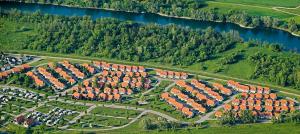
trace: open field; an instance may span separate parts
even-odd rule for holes
[[[265,7],[261,6],[261,7],[250,5],[245,4],[241,5],[237,5],[230,3],[217,2],[213,2],[209,1],[208,3],[207,1],[207,6],[206,6],[202,9],[210,9],[214,8],[217,9],[218,12],[222,13],[227,12],[230,10],[235,10],[242,11],[250,15],[257,16],[270,16],[282,19],[287,18],[293,17],[293,15],[292,15],[278,11],[276,11],[269,7]]]
[[[60,107],[60,108],[72,110],[82,112],[88,109],[88,106],[75,105],[75,104],[64,103],[57,101],[49,101],[51,102],[46,103],[55,107]]]
[[[298,130],[299,125],[295,124],[284,123],[282,124],[271,124],[267,123],[259,124],[243,125],[231,126],[224,126],[222,127],[217,124],[213,121],[209,122],[202,126],[171,130],[144,130],[140,124],[142,119],[146,118],[150,118],[155,121],[157,121],[158,117],[153,115],[147,115],[143,117],[143,118],[127,127],[121,129],[109,131],[97,131],[97,133],[106,133],[108,132],[114,134],[124,133],[125,134],[139,134],[158,133],[162,133],[183,134],[192,134],[196,133],[203,134],[209,134],[222,133],[226,134],[239,133],[244,134],[248,133],[267,134],[280,134],[284,133],[289,132],[289,134],[296,134],[300,132],[299,128]],[[72,132],[73,133],[81,133],[77,131],[64,131],[66,132],[59,131],[54,133],[63,133],[63,134]]]
[[[131,110],[117,109],[102,107],[98,107],[91,111],[91,114],[94,114],[106,116],[110,116],[123,117],[127,118],[128,117],[136,117],[139,113],[140,115],[140,112],[133,110]]]
[[[20,49],[22,48],[22,44],[27,40],[28,36],[32,36],[32,35],[36,34],[36,32],[33,24],[27,23],[13,23],[2,18],[0,18],[0,48],[1,50],[12,49]]]
[[[298,0],[283,0],[285,1],[281,0],[207,0],[210,1],[214,1],[228,3],[232,3],[245,4],[250,5],[265,6],[272,7],[276,6],[285,7],[294,7],[298,5],[300,5],[300,1]]]
[[[300,7],[296,7],[298,8],[280,8],[280,10],[281,10],[293,13],[300,15]]]

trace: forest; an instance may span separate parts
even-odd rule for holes
[[[84,7],[92,7],[110,9],[118,10],[122,11],[141,12],[155,13],[162,14],[170,16],[187,17],[199,20],[212,21],[230,22],[242,25],[246,27],[267,27],[283,29],[300,35],[300,24],[297,24],[294,19],[286,20],[271,17],[267,16],[251,15],[248,14],[243,11],[237,10],[220,11],[216,8],[209,8],[203,9],[206,5],[205,0],[124,0],[120,1],[112,0],[84,0],[86,1],[78,0],[20,0],[24,2],[39,3],[66,5]],[[21,1],[19,0],[10,0],[13,1]]]
[[[161,26],[153,24],[146,25],[127,21],[121,21],[109,18],[103,19],[98,19],[94,21],[89,17],[68,17],[49,15],[43,15],[39,12],[28,14],[14,10],[9,12],[1,12],[0,19],[4,19],[13,22],[25,22],[34,24],[38,34],[28,37],[22,47],[22,49],[43,51],[53,53],[74,54],[79,55],[138,62],[155,62],[159,64],[166,64],[184,66],[189,66],[206,61],[213,60],[216,54],[222,54],[233,49],[236,45],[244,43],[236,32],[221,33],[217,32],[210,28],[204,30],[185,28],[173,25]],[[255,67],[251,77],[253,79],[262,79],[283,86],[291,86],[300,90],[300,55],[289,52],[283,52],[274,45],[270,45],[275,55],[271,55],[258,53],[254,53],[244,59]],[[226,56],[222,56],[220,67],[224,64],[234,64],[239,62],[240,58],[245,56],[244,53],[239,51]]]

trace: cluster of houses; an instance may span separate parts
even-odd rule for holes
[[[223,113],[223,112],[230,111],[235,113],[237,117],[238,117],[241,112],[242,111],[246,110],[250,110],[254,116],[258,116],[259,118],[268,119],[272,118],[273,117],[277,117],[283,112],[292,112],[296,110],[295,107],[296,103],[292,100],[282,99],[277,99],[277,95],[275,93],[267,94],[255,93],[257,94],[251,93],[242,93],[240,98],[235,98],[231,103],[227,104],[224,105],[224,111],[217,111],[215,114],[216,117],[222,117]]]
[[[181,111],[182,113],[188,117],[193,117],[195,114],[200,113],[206,113],[210,107],[214,107],[219,102],[224,101],[223,96],[230,96],[233,92],[229,89],[224,87],[223,85],[216,83],[213,85],[217,86],[215,90],[221,91],[222,95],[219,94],[221,93],[216,92],[210,88],[206,85],[202,83],[197,80],[193,79],[190,83],[180,80],[176,81],[176,85],[183,89],[184,90],[180,90],[177,88],[172,88],[169,93],[162,93],[161,98],[171,105],[175,107],[176,109]]]
[[[14,123],[18,125],[24,125],[22,126],[29,128],[27,127],[32,127],[38,124],[35,120],[31,118],[27,118],[23,115],[21,115],[19,116],[14,119]]]
[[[163,78],[176,79],[186,79],[188,78],[188,74],[184,72],[177,72],[164,70],[158,69],[154,70],[156,71],[156,75]]]
[[[282,99],[278,99],[278,97],[276,93],[271,93],[271,92],[269,88],[263,88],[259,86],[247,85],[242,85],[236,82],[230,81],[228,81],[228,85],[241,92],[241,96],[236,98],[230,103],[224,105],[224,110],[222,111],[217,111],[215,114],[216,117],[222,117],[223,113],[229,111],[234,112],[237,118],[240,115],[241,111],[248,110],[252,111],[252,114],[261,118],[265,119],[269,119],[273,117],[277,117],[283,112],[292,112],[296,110],[295,107],[296,103],[292,100]],[[248,88],[245,87],[248,86]]]
[[[149,89],[151,86],[151,81],[148,77],[148,73],[144,72],[144,68],[142,67],[131,67],[131,70],[129,70],[125,69],[130,67],[129,66],[125,66],[125,68],[122,72],[119,68],[125,65],[118,65],[119,67],[118,68],[116,64],[111,65],[111,67],[104,63],[102,63],[101,70],[102,70],[99,75],[95,76],[91,79],[90,79],[83,81],[82,85],[73,88],[74,93],[73,94],[73,98],[78,99],[100,100],[105,101],[120,101],[124,95],[130,95],[135,92],[139,92],[141,90]]]
[[[37,70],[37,71],[41,76],[44,80],[46,80],[49,84],[53,86],[55,90],[56,89],[61,90],[65,88],[66,86],[65,84],[61,82],[56,78],[49,72],[47,71],[48,70],[42,67],[38,67]]]
[[[16,66],[23,64],[32,60],[33,60],[33,57],[31,56],[16,57],[7,55],[8,54],[1,53],[0,55],[0,59],[2,64],[0,66],[0,72],[3,72],[11,69],[15,67]]]
[[[11,96],[18,97],[31,100],[40,100],[41,98],[41,97],[38,93],[30,92],[30,91],[18,88],[4,88],[0,90],[0,93],[6,94]]]
[[[87,77],[87,76],[76,67],[68,61],[64,60],[61,64],[64,68],[68,70],[71,74],[75,76],[75,79],[83,79]]]
[[[11,69],[0,72],[0,80],[2,80],[13,74],[15,74],[20,73],[29,69],[30,69],[30,66],[27,64],[24,64],[16,66]]]
[[[46,85],[50,85],[54,90],[58,91],[62,91],[62,90],[67,88],[69,84],[70,85],[75,85],[78,81],[83,79],[87,77],[85,74],[72,64],[68,61],[64,60],[63,62],[59,63],[55,63],[55,65],[51,62],[47,64],[49,68],[39,67],[34,71],[27,72],[26,74],[31,77],[34,81],[36,86],[40,87],[44,87]],[[95,72],[97,71],[93,67],[88,64],[82,64],[82,67],[86,68],[91,74],[97,73]],[[59,76],[54,76],[53,72],[57,73],[58,75]],[[66,81],[61,81],[61,79],[65,80]]]
[[[51,126],[58,125],[60,121],[61,121],[64,116],[66,116],[78,113],[79,112],[68,110],[67,110],[56,107],[56,108],[53,109],[46,114],[36,111],[27,115],[27,118],[32,119],[40,124],[41,123],[46,123],[47,126]]]
[[[115,71],[128,72],[146,72],[146,69],[142,66],[132,66],[128,65],[116,64],[109,63],[102,61],[93,61],[94,65],[104,70],[109,70],[107,71],[111,70]]]

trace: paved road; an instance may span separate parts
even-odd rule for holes
[[[86,110],[88,111],[79,112],[81,113],[70,121],[71,124],[76,122],[78,120],[83,116],[87,114],[95,108],[98,106],[95,105],[91,106],[91,107]]]
[[[155,86],[145,92],[142,93],[142,95],[145,95],[156,89],[156,87],[158,87],[160,85],[161,81],[159,79],[158,81],[155,85]]]
[[[164,91],[165,92],[169,91],[171,87],[175,86],[177,84],[174,82],[172,83],[165,88]]]
[[[236,95],[231,96],[231,98],[223,102],[224,103],[220,105],[215,108],[210,112],[205,114],[204,116],[200,117],[200,119],[195,122],[197,123],[201,123],[207,120],[217,111],[223,107],[223,104],[229,103],[231,101],[239,94],[234,94]]]

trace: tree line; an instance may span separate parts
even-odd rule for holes
[[[69,17],[49,15],[43,15],[38,12],[30,14],[24,13],[14,10],[7,12],[1,12],[1,18],[17,22],[28,22],[36,25],[35,31],[38,32],[33,36],[29,36],[22,47],[23,49],[43,51],[52,53],[75,54],[79,55],[140,62],[152,62],[164,64],[188,66],[205,61],[214,59],[219,54],[232,49],[237,45],[243,43],[240,37],[233,32],[223,33],[217,32],[210,28],[204,30],[185,28],[173,25],[163,26],[152,24],[146,25],[129,21],[121,21],[114,19],[98,19],[94,21],[89,17]],[[290,86],[300,89],[300,55],[291,53],[283,54],[282,49],[277,45],[266,45],[266,47],[272,46],[272,50],[278,54],[274,55],[257,53],[246,57],[239,51],[221,57],[220,64],[233,64],[245,59],[252,63],[255,68],[251,77],[253,79],[261,79],[284,86]],[[253,42],[251,44],[257,45],[257,43]]]
[[[225,12],[220,10],[216,8],[201,8],[207,6],[204,0],[149,0],[145,1],[137,0],[124,0],[120,1],[112,0],[90,0],[86,1],[78,0],[21,0],[22,2],[39,3],[55,4],[62,5],[66,5],[84,7],[88,7],[105,8],[124,11],[139,12],[139,13],[143,12],[164,14],[169,16],[188,17],[199,20],[211,21],[215,21],[230,22],[240,24],[247,27],[268,27],[284,29],[297,34],[300,34],[300,24],[298,24],[292,19],[288,20],[288,21],[275,18],[268,16],[255,16],[247,14],[243,11],[237,10],[230,10]],[[18,0],[10,0],[13,1],[20,1]]]
[[[194,30],[187,28],[178,27],[174,25],[170,25],[163,27],[153,24],[145,25],[128,21],[120,21],[113,19],[99,19],[94,21],[89,17],[69,17],[42,15],[38,13],[30,14],[23,14],[16,11],[13,11],[8,14],[2,15],[11,20],[16,21],[37,22],[36,27],[38,33],[34,36],[29,38],[27,43],[24,44],[23,49],[27,49],[51,52],[54,53],[65,53],[69,54],[74,53],[79,55],[100,57],[140,62],[149,61],[164,63],[168,63],[174,65],[191,65],[197,62],[206,60],[218,53],[228,50],[237,42],[241,42],[241,38],[231,33],[220,33],[215,31],[211,28],[204,30]]]
[[[279,85],[284,86],[288,86],[293,85],[295,88],[300,89],[300,56],[294,56],[288,55],[290,56],[269,55],[263,54],[259,52],[249,57],[249,61],[250,61],[255,64],[255,70],[251,77],[254,79],[262,78],[268,81],[270,81]]]

